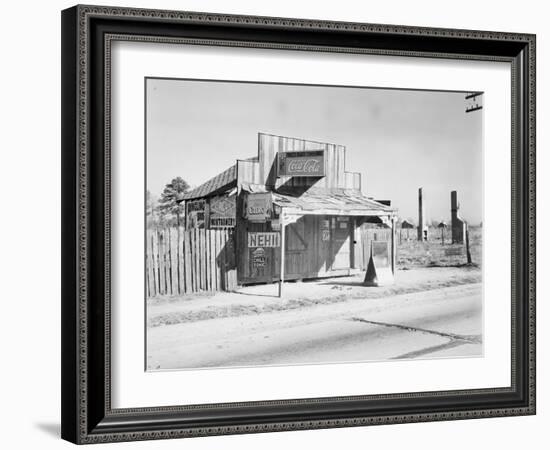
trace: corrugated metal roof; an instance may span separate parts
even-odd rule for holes
[[[304,187],[284,187],[272,193],[274,203],[288,210],[313,214],[354,215],[360,216],[377,215],[390,215],[396,213],[396,209],[367,197],[357,190],[347,189],[320,189]],[[184,194],[182,200],[188,200],[205,197],[224,192],[236,186],[237,181],[236,164],[191,191]],[[266,192],[266,186],[243,184],[243,189],[249,192]]]
[[[218,193],[220,193],[235,186],[237,181],[236,165],[234,165],[221,173],[210,179],[198,187],[189,192],[185,193],[182,200],[186,200],[204,197]]]
[[[288,210],[299,213],[338,215],[354,215],[358,216],[379,215],[393,215],[397,210],[365,196],[360,191],[354,190],[349,190],[339,189],[341,190],[290,191],[288,190],[275,192],[273,198],[274,203]]]

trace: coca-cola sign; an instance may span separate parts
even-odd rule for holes
[[[321,177],[325,175],[324,154],[324,150],[319,150],[317,151],[291,152],[280,152],[278,155],[278,176]]]

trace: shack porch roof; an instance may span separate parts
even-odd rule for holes
[[[354,190],[339,189],[337,190],[289,190],[273,192],[273,202],[290,213],[316,215],[334,215],[357,216],[392,216],[397,213],[397,209],[390,207],[365,196],[360,191]]]

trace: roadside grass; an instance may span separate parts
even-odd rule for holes
[[[411,267],[461,267],[467,265],[467,258],[464,244],[451,244],[451,239],[450,230],[445,230],[443,245],[441,239],[441,232],[436,228],[430,228],[429,239],[426,243],[418,240],[410,234],[410,240],[402,239],[397,248],[397,267],[406,270]],[[469,227],[470,245],[470,250],[473,265],[479,267],[482,261],[482,227]]]

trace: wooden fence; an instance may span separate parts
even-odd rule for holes
[[[417,241],[417,229],[412,229],[408,240],[406,237],[407,230],[398,230],[398,234],[402,231],[401,239],[398,239],[397,252],[397,263],[399,267],[422,266],[453,266],[465,264],[469,261],[467,251],[466,243],[452,243],[451,229],[449,227],[443,230],[443,240],[440,228],[430,227],[428,241]],[[479,227],[469,227],[470,255],[472,263],[481,264],[482,260],[482,229]]]
[[[439,228],[430,227],[428,241],[417,241],[417,229],[396,229],[396,266],[400,267],[441,265],[442,266],[450,266],[468,263],[467,251],[465,243],[453,244],[450,227],[443,230],[443,239]],[[370,249],[371,241],[384,241],[391,242],[391,229],[382,227],[370,228],[363,226],[356,231],[355,267],[366,270],[370,256]],[[474,263],[480,264],[482,257],[482,230],[478,227],[470,227],[469,231],[471,252],[471,258]]]
[[[231,230],[209,230],[201,229],[185,230],[181,228],[147,229],[146,240],[146,281],[147,297],[153,297],[159,295],[179,295],[203,291],[234,290],[237,284],[234,237]]]
[[[391,229],[379,227],[380,228],[369,228],[362,226],[356,232],[355,263],[355,267],[366,271],[369,261],[372,241],[386,241],[390,243],[390,250],[391,248]]]

